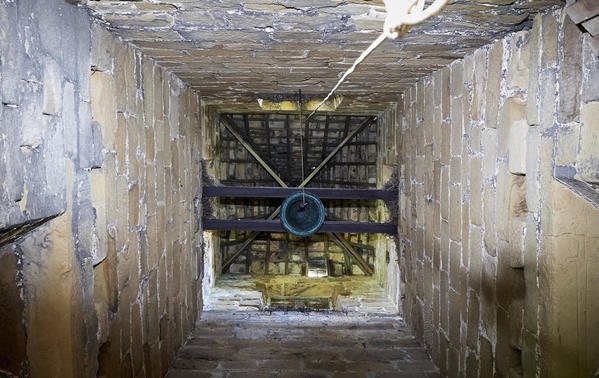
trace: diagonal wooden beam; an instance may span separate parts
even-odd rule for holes
[[[299,188],[305,187],[313,178],[347,143],[367,127],[376,122],[377,117],[371,116],[361,123],[359,127],[351,133],[345,137],[343,141],[323,160],[319,166],[315,168],[309,176],[305,178],[303,182],[299,186]],[[255,239],[259,234],[259,232],[255,232],[240,246],[222,266],[222,272],[226,273],[230,267],[239,257],[243,252]],[[243,143],[240,141],[242,144],[252,154],[259,162],[269,172],[282,187],[288,187],[272,169],[270,169],[265,161],[259,157],[253,148],[247,143]],[[278,216],[281,210],[281,205],[266,219],[271,220]],[[228,119],[232,124],[233,131],[236,126],[232,120],[221,117],[226,123]],[[352,246],[348,244],[350,249],[354,252],[357,257],[361,258]],[[243,139],[239,133],[237,133],[242,141]],[[365,272],[368,270],[361,269]],[[340,236],[342,240],[344,237]],[[367,269],[371,271],[369,267]]]
[[[287,187],[285,183],[277,174],[271,167],[272,163],[266,159],[263,159],[257,152],[255,147],[251,141],[249,141],[249,136],[245,135],[246,139],[235,123],[230,117],[225,115],[221,115],[220,119],[225,127],[244,147],[275,180],[279,185]]]
[[[360,255],[353,247],[349,242],[345,240],[341,234],[335,233],[330,233],[333,237],[333,241],[341,247],[347,255],[348,255],[355,261],[362,271],[369,275],[373,275],[373,271],[367,263],[363,259]]]

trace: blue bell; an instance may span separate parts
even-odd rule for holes
[[[281,222],[283,227],[290,233],[299,236],[306,237],[318,231],[324,222],[325,216],[325,211],[322,202],[315,196],[307,192],[298,192],[285,199],[282,205],[281,214]]]

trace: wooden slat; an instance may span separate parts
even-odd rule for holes
[[[263,232],[271,232],[282,233],[286,232],[279,220],[234,220],[214,219],[204,218],[202,221],[204,230],[239,230]],[[318,232],[337,233],[376,233],[395,234],[397,230],[397,225],[389,223],[361,222],[326,221]]]
[[[202,192],[204,197],[224,197],[247,198],[285,198],[302,190],[299,188],[270,187],[222,186],[204,186]],[[332,188],[309,188],[305,190],[321,199],[344,199],[373,200],[377,199],[390,201],[397,200],[398,196],[398,190],[364,189]]]
[[[566,12],[571,19],[574,23],[578,24],[591,18],[595,16],[599,15],[599,1],[595,0],[578,0],[577,2],[566,8]]]

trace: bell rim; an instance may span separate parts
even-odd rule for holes
[[[317,197],[311,193],[307,192],[298,192],[291,195],[285,199],[282,205],[281,210],[281,223],[284,229],[288,232],[292,234],[297,236],[306,237],[311,235],[318,231],[322,226],[324,222],[325,217],[324,206],[321,200]],[[289,205],[291,203],[299,197],[303,197],[301,196],[305,196],[309,198],[314,201],[321,210],[319,213],[318,223],[313,227],[303,232],[299,232],[291,227],[288,223],[285,211]]]

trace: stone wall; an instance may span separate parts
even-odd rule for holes
[[[91,376],[97,363],[85,353],[94,347],[95,327],[90,291],[93,284],[91,261],[89,223],[78,220],[92,211],[88,196],[89,170],[95,166],[93,148],[80,148],[79,142],[93,135],[89,98],[89,48],[91,43],[90,20],[86,12],[61,0],[35,1],[4,1],[0,3],[0,275],[0,375],[46,377],[57,376],[74,377]],[[14,243],[18,237],[56,216],[58,217]]]
[[[0,3],[1,96],[0,123],[0,175],[4,180],[0,190],[0,228],[12,233],[0,250],[0,375],[46,377],[139,376],[162,377],[172,356],[191,330],[201,306],[200,200],[200,106],[198,94],[151,60],[92,22],[84,10],[60,0],[50,3],[37,1]],[[13,231],[24,224],[39,226],[26,234]]]
[[[199,221],[200,169],[200,106],[198,96],[177,78],[131,47],[123,44],[100,26],[93,25],[91,96],[92,118],[102,132],[103,148],[103,167],[91,171],[91,195],[96,214],[97,248],[105,253],[105,257],[94,269],[94,301],[98,315],[100,377],[129,376],[161,377],[166,371],[170,358],[189,334],[201,307],[200,291],[200,226]]]
[[[401,135],[399,145],[401,265],[405,293],[404,309],[407,320],[425,342],[435,361],[448,376],[486,377],[497,376],[551,377],[592,376],[597,370],[599,347],[593,335],[598,334],[599,302],[595,294],[597,286],[596,272],[599,268],[599,215],[596,185],[599,169],[599,113],[599,60],[592,55],[588,40],[562,12],[535,17],[533,30],[519,32],[480,49],[419,82],[401,97],[403,103],[399,105]]]

